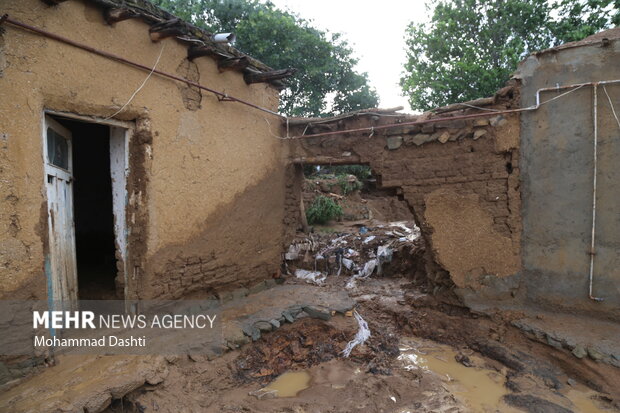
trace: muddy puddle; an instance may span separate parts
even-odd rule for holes
[[[293,372],[288,372],[281,375],[268,385],[262,389],[265,392],[273,392],[274,397],[295,397],[301,391],[309,387],[311,378],[311,375],[306,371],[297,371]]]
[[[509,393],[505,386],[505,377],[493,370],[482,367],[485,361],[472,354],[458,354],[452,347],[431,342],[405,338],[401,340],[400,349],[401,353],[398,360],[404,370],[420,370],[424,372],[439,374],[449,391],[456,396],[464,405],[477,412],[521,412],[502,402],[502,397]],[[467,367],[456,360],[457,356],[466,357],[466,363],[472,367]]]
[[[505,376],[501,373],[486,367],[484,359],[471,352],[458,352],[449,346],[430,341],[409,338],[401,339],[399,361],[403,369],[409,371],[415,370],[438,374],[444,382],[448,390],[466,406],[475,412],[503,412],[510,413],[523,411],[507,405],[501,398],[509,393],[505,385]],[[572,403],[575,412],[586,413],[602,413],[611,411],[601,406],[597,401],[598,393],[582,385],[577,385],[565,392],[565,397]]]

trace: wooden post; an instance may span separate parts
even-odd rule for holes
[[[307,234],[309,233],[309,227],[306,214],[304,201],[303,196],[303,187],[305,178],[303,170],[303,165],[298,164],[294,166],[295,168],[295,180],[296,186],[299,190],[298,193],[300,198],[299,202],[300,202],[299,206],[300,218],[301,223],[303,232]]]

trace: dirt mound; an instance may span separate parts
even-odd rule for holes
[[[235,362],[238,380],[246,382],[258,379],[262,382],[266,382],[288,370],[305,368],[338,357],[354,332],[354,325],[350,325],[349,329],[338,329],[331,325],[320,320],[308,319],[301,320],[293,325],[288,325],[266,336],[261,340],[243,350]]]

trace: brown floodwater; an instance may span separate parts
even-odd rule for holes
[[[484,366],[484,360],[473,354],[468,356],[474,363],[475,367],[467,367],[456,361],[455,357],[457,353],[452,347],[434,342],[410,338],[401,339],[400,349],[401,353],[398,358],[404,370],[421,370],[435,373],[443,377],[447,387],[461,402],[476,412],[500,412],[505,413],[522,412],[522,410],[511,407],[502,400],[503,396],[509,393],[505,385],[505,377],[497,371],[479,366]],[[597,393],[581,384],[569,389],[565,395],[573,404],[576,411],[582,413],[610,413],[607,409],[598,406],[596,399]]]
[[[310,374],[306,371],[294,371],[284,373],[276,378],[275,380],[265,387],[263,389],[264,392],[269,392],[274,391],[276,397],[295,397],[300,391],[309,387],[311,379]]]

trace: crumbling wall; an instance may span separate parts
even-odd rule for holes
[[[417,116],[409,116],[378,112],[359,113],[331,120],[293,121],[294,129],[292,135],[310,134],[368,127],[363,133],[341,134],[296,139],[291,142],[293,162],[300,164],[343,164],[362,163],[370,165],[381,187],[395,188],[412,208],[429,248],[429,276],[435,283],[454,285],[461,289],[481,289],[487,277],[506,277],[519,271],[520,216],[519,173],[519,123],[517,114],[488,116],[472,119],[458,119],[457,117],[481,111],[462,107],[455,110],[450,108]],[[486,109],[497,110],[515,108],[519,90],[515,85],[501,90],[493,99],[487,101]],[[398,126],[387,129],[371,129],[382,125],[415,121],[421,124]],[[449,118],[442,121],[433,121],[437,118]]]
[[[522,281],[530,301],[554,308],[576,310],[618,319],[620,311],[620,222],[618,208],[620,204],[620,142],[619,138],[620,128],[612,112],[610,101],[615,105],[616,114],[620,114],[620,84],[597,85],[597,107],[598,145],[596,226],[592,294],[604,301],[595,301],[589,298],[590,243],[592,226],[594,161],[594,89],[591,84],[577,89],[548,90],[540,93],[541,103],[567,92],[565,96],[543,105],[539,110],[523,114],[521,119],[522,141],[521,145],[523,214],[523,272]],[[587,42],[580,46],[572,44],[531,56],[521,64],[516,76],[523,80],[521,103],[523,107],[535,104],[537,89],[581,83],[620,79],[620,39],[605,39],[612,35],[619,36],[618,29],[596,35],[597,41]]]
[[[284,239],[286,172],[282,142],[274,139],[265,120],[269,115],[232,102],[221,102],[213,95],[154,74],[115,119],[131,122],[136,130],[130,141],[127,218],[129,237],[129,298],[176,297],[188,294],[209,294],[221,290],[254,284],[273,276],[278,270]],[[45,109],[101,118],[110,116],[123,106],[144,81],[148,73],[6,24],[0,42],[0,203],[0,245],[1,297],[45,299],[47,295],[44,269],[47,237],[47,208],[42,149],[42,117]],[[94,47],[152,67],[162,53],[156,69],[183,77],[275,111],[278,105],[278,90],[267,84],[245,84],[242,73],[231,71],[220,72],[214,59],[207,56],[187,62],[188,46],[173,37],[157,42],[150,41],[148,24],[138,18],[107,25],[102,10],[92,2],[72,1],[51,7],[39,0],[25,0],[18,2],[2,2],[2,11],[13,18]]]

